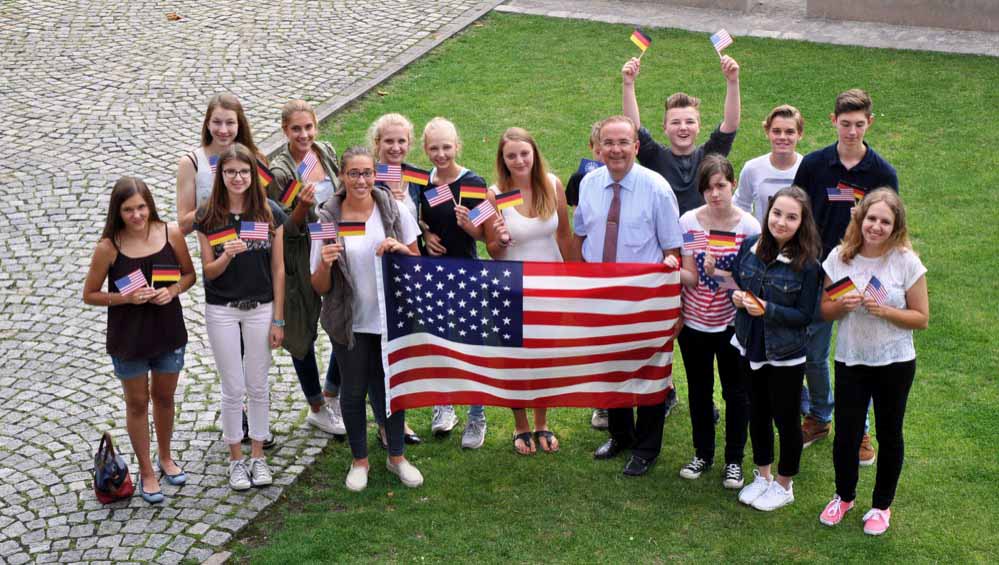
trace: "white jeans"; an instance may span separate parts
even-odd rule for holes
[[[243,438],[241,415],[243,396],[247,396],[247,414],[249,426],[249,437],[254,440],[265,441],[269,434],[269,395],[268,372],[271,362],[271,350],[269,346],[269,334],[272,317],[272,303],[264,303],[254,309],[245,311],[225,306],[207,304],[205,310],[207,332],[221,381],[221,412],[223,439],[228,444],[239,444]],[[241,358],[240,337],[242,333],[244,353]]]

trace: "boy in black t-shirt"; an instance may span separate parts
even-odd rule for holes
[[[573,207],[578,206],[579,198],[579,188],[581,180],[589,171],[576,170],[569,178],[565,186],[567,203]],[[591,126],[589,141],[589,146],[594,160],[601,161],[600,151],[599,134],[599,126],[602,122],[598,121]]]
[[[663,128],[670,144],[666,147],[655,141],[648,129],[641,126],[640,115],[635,90],[635,81],[640,71],[640,59],[632,58],[622,67],[622,100],[623,114],[632,119],[639,127],[639,152],[637,158],[640,164],[661,174],[669,183],[677,198],[680,215],[705,203],[696,186],[696,172],[705,154],[716,153],[727,156],[731,149],[740,121],[741,105],[739,79],[739,66],[735,60],[726,55],[721,58],[720,64],[727,86],[723,121],[713,132],[705,144],[697,147],[696,142],[700,127],[699,99],[682,92],[673,93],[666,101]]]

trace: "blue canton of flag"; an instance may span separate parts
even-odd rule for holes
[[[700,283],[716,292],[722,288],[723,280],[707,275],[704,266],[705,254],[699,254],[696,258],[698,276]],[[716,259],[715,269],[718,270],[730,271],[734,264],[735,254],[726,254]]]
[[[580,162],[577,172],[584,175],[605,165],[602,162],[594,160],[583,158]]]
[[[383,257],[383,274],[388,340],[414,333],[425,332],[453,341],[467,344],[518,347],[522,345],[523,273],[521,264],[509,262],[495,263],[489,262],[473,263],[451,258],[415,257],[385,253]]]

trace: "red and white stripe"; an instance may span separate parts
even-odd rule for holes
[[[311,149],[306,155],[300,165],[302,171],[300,176],[304,181],[310,178],[314,171],[319,165],[319,161],[317,155]]]
[[[694,288],[684,287],[682,292],[683,302],[683,312],[685,321],[692,322],[692,327],[702,330],[723,328],[731,323],[735,316],[735,309],[725,289],[720,289],[716,292],[699,282]],[[735,239],[737,244],[733,247],[727,247],[709,246],[707,251],[717,258],[737,254],[746,235],[742,233],[737,233]]]
[[[673,332],[680,309],[680,271],[653,264],[553,263],[523,263],[523,347],[482,346],[457,343],[425,333],[411,334],[383,343],[383,358],[386,369],[389,404],[391,411],[442,404],[479,404],[510,407],[625,407],[662,403],[672,386]]]

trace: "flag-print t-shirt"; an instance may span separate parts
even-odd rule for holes
[[[904,329],[871,314],[861,305],[839,321],[836,346],[835,361],[850,365],[880,366],[916,359],[912,330]],[[848,276],[860,293],[864,292],[874,276],[886,291],[887,299],[884,304],[896,308],[903,309],[907,307],[906,293],[927,271],[916,254],[910,250],[896,249],[881,257],[869,258],[858,254],[848,265],[840,259],[840,247],[836,246],[822,264],[826,274],[834,282]]]
[[[681,251],[682,255],[694,257],[697,268],[698,281],[696,287],[690,288],[683,286],[682,291],[682,310],[685,324],[696,330],[711,333],[723,332],[733,322],[735,315],[735,308],[730,299],[729,287],[733,284],[730,276],[724,277],[718,271],[730,272],[741,244],[746,238],[760,233],[760,223],[750,214],[743,211],[739,223],[730,231],[735,234],[733,246],[730,242],[715,241],[709,237],[710,231],[704,228],[697,218],[697,208],[684,214],[680,219],[681,230],[685,235],[685,243]],[[712,254],[716,260],[714,277],[708,276],[704,270],[705,251]],[[703,245],[691,244],[687,240],[703,242]]]

